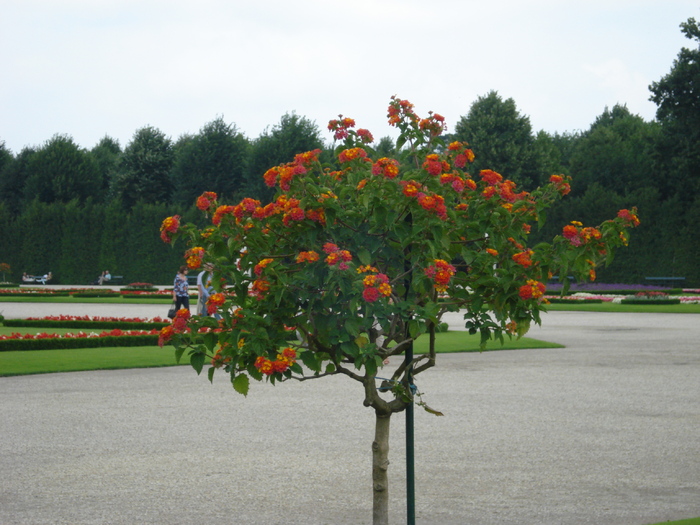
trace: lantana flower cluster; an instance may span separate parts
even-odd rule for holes
[[[439,292],[444,292],[446,291],[450,281],[456,272],[455,267],[444,260],[439,259],[435,259],[433,264],[428,267],[424,270],[425,275],[434,281],[434,288]]]
[[[296,362],[297,354],[296,350],[290,347],[286,347],[279,353],[277,355],[274,361],[262,356],[257,357],[254,363],[255,368],[265,375],[269,376],[275,373],[283,373],[289,369]]]

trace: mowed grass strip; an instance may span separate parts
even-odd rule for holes
[[[618,304],[610,302],[596,303],[589,303],[587,304],[583,301],[576,303],[572,301],[572,303],[555,303],[546,305],[547,311],[582,311],[610,313],[679,313],[696,314],[700,313],[700,304],[655,305],[651,304],[647,305],[643,304]]]
[[[33,374],[76,371],[177,366],[173,347],[146,346],[148,347],[115,347],[57,350],[18,351],[0,352],[0,376],[7,376]],[[437,349],[439,353],[472,352],[479,352],[479,336],[459,331],[452,331],[437,334]],[[529,338],[506,340],[502,347],[498,341],[490,341],[486,350],[509,350],[535,348],[562,348],[562,345]],[[429,337],[425,336],[418,339],[413,352],[422,353],[427,351]],[[190,360],[184,355],[181,363],[188,364]]]

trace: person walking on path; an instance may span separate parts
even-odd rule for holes
[[[173,292],[173,300],[177,309],[185,308],[189,311],[190,307],[189,302],[189,286],[187,278],[188,269],[186,265],[180,267],[174,279]]]
[[[203,271],[200,272],[197,277],[198,297],[198,315],[203,316],[208,316],[206,303],[212,291],[211,282],[212,276],[211,272],[213,267],[209,264],[205,264]]]

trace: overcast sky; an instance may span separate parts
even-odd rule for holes
[[[680,33],[679,24],[691,17],[700,18],[700,7],[696,0],[414,0],[269,0],[265,1],[211,0],[0,0],[0,141],[17,154],[24,146],[39,146],[57,133],[71,135],[79,145],[90,149],[107,134],[126,146],[137,129],[150,124],[174,139],[195,132],[219,115],[252,139],[279,121],[282,114],[293,111],[316,122],[325,131],[326,122],[342,113],[379,136],[394,135],[386,123],[386,108],[392,94],[412,101],[421,117],[430,109],[445,116],[450,130],[476,99],[494,89],[504,98],[513,98],[521,114],[529,116],[535,131],[562,132],[586,129],[605,108],[620,102],[647,120],[654,119],[656,106],[649,100],[648,85],[668,73],[681,47],[695,46]]]

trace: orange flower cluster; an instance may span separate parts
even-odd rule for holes
[[[320,257],[318,253],[314,251],[302,251],[297,255],[296,262],[299,263],[305,262],[309,262],[309,263],[318,261]]]
[[[254,297],[259,300],[262,300],[265,296],[270,287],[270,283],[264,279],[256,279],[252,284],[250,292],[250,296]]]
[[[255,275],[260,276],[265,268],[274,260],[271,258],[264,258],[266,259],[262,259],[259,263],[255,265],[254,270]]]
[[[440,114],[429,112],[428,118],[421,119],[419,123],[419,129],[424,131],[428,131],[432,136],[438,136],[442,134],[447,128],[444,117]]]
[[[328,255],[325,260],[328,265],[332,267],[337,265],[339,270],[346,270],[350,267],[346,264],[352,260],[352,254],[347,250],[340,250],[337,245],[330,243],[325,243],[323,249],[323,251]]]
[[[634,207],[633,210],[623,209],[618,212],[617,216],[622,219],[626,221],[628,226],[636,227],[640,224],[640,220],[636,214],[636,210]]]
[[[444,198],[440,195],[435,194],[429,195],[422,191],[423,187],[417,181],[411,180],[409,181],[401,181],[398,183],[402,186],[404,195],[408,197],[416,198],[420,206],[427,211],[431,211],[443,220],[447,220],[447,209],[444,203]]]
[[[372,135],[370,131],[362,128],[357,130],[357,135],[363,143],[368,144],[372,143],[374,140]]]
[[[497,257],[499,254],[500,253],[496,250],[491,248],[487,248],[486,251],[489,254],[495,257]]]
[[[296,351],[292,347],[287,347],[277,354],[275,362],[263,356],[259,356],[253,365],[262,373],[269,376],[275,373],[282,373],[289,369],[296,361],[297,355]]]
[[[197,198],[196,203],[197,208],[203,211],[210,211],[215,205],[218,197],[216,193],[207,191]]]
[[[209,315],[213,315],[225,302],[225,295],[222,293],[215,293],[210,295],[206,302],[207,312]]]
[[[340,152],[338,156],[339,162],[342,163],[349,162],[358,159],[363,159],[367,158],[367,152],[362,148],[356,147],[354,148],[346,149]]]
[[[174,334],[188,332],[187,323],[191,316],[189,309],[182,308],[176,312],[176,315],[171,325],[166,326],[162,328],[159,335],[158,344],[161,348],[166,343],[171,340]]]
[[[440,175],[440,184],[450,184],[456,193],[461,193],[466,189],[475,190],[477,186],[475,182],[471,178],[463,179],[459,174],[452,172],[454,173],[444,173]]]
[[[170,243],[172,239],[172,235],[178,231],[180,224],[180,215],[175,215],[164,219],[161,225],[160,230],[161,233],[160,236],[163,241],[167,243]]]
[[[545,292],[546,288],[544,284],[535,280],[528,280],[526,284],[520,287],[519,291],[519,295],[521,299],[526,300],[533,299],[537,299],[543,296]]]
[[[376,301],[382,297],[390,297],[392,292],[392,288],[386,275],[382,273],[372,273],[364,277],[363,282],[364,287],[363,294],[364,300],[371,303]],[[362,267],[365,272],[370,271],[374,271],[377,269],[370,267]]]
[[[456,141],[449,144],[448,150],[454,158],[453,162],[454,166],[461,169],[465,167],[467,163],[470,163],[474,161],[475,156],[472,150],[468,148],[468,144],[462,142]]]
[[[204,248],[200,247],[193,247],[185,252],[185,258],[189,269],[197,269],[201,267],[205,252]]]
[[[525,268],[529,268],[532,264],[532,260],[531,258],[534,253],[531,249],[526,250],[517,253],[512,256],[513,261]]]
[[[339,115],[339,119],[336,119],[329,121],[328,130],[334,132],[334,140],[343,140],[348,138],[349,134],[348,129],[355,127],[355,120],[351,118],[345,118],[341,115]]]
[[[570,193],[571,189],[568,180],[570,180],[570,177],[566,177],[562,175],[551,175],[549,181],[553,184],[555,188],[562,196]]]
[[[503,177],[498,173],[489,169],[481,170],[480,175],[482,179],[490,186],[494,186],[502,181]]]
[[[406,100],[399,99],[395,96],[392,96],[388,111],[388,121],[391,126],[398,126],[403,121],[412,124],[418,123],[419,119],[413,110],[414,105]]]
[[[291,182],[295,175],[304,175],[308,170],[308,166],[314,162],[317,162],[321,151],[320,149],[317,149],[296,155],[293,162],[271,168],[264,173],[263,177],[265,182],[268,187],[274,187],[279,180],[280,188],[287,192],[290,188]]]
[[[601,232],[597,229],[593,227],[587,227],[583,228],[581,223],[577,221],[572,221],[571,224],[564,226],[562,234],[573,246],[580,246],[588,243],[592,241],[596,241],[602,238]]]
[[[438,154],[430,154],[426,156],[426,160],[423,162],[422,167],[430,174],[434,176],[440,175],[441,173],[450,171],[451,168],[449,162],[442,160]]]
[[[455,267],[441,259],[434,259],[434,264],[425,269],[424,272],[428,277],[434,281],[434,288],[440,292],[446,292],[449,282],[456,272]]]
[[[395,178],[399,173],[399,165],[398,161],[385,157],[383,157],[378,160],[372,166],[372,175],[382,175],[390,179]]]

